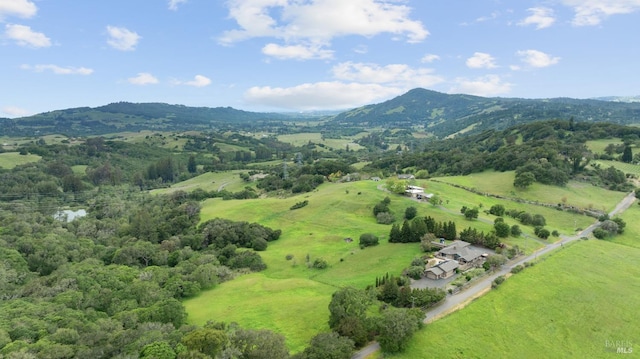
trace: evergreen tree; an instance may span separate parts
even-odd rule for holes
[[[391,230],[390,229],[389,242],[392,243],[400,243],[402,240],[402,236],[399,225],[397,224],[393,224]]]
[[[401,241],[399,242],[406,243],[411,242],[413,235],[413,233],[409,221],[405,220],[404,221],[401,230]]]

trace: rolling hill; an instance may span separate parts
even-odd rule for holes
[[[341,113],[333,118],[332,122],[337,125],[395,128],[408,128],[423,127],[428,131],[441,138],[463,131],[469,133],[479,132],[489,129],[502,130],[518,124],[540,120],[573,118],[578,121],[609,122],[627,124],[640,122],[640,103],[629,103],[593,100],[583,100],[567,98],[542,99],[490,98],[457,94],[451,95],[418,88],[385,102],[365,106]]]
[[[381,103],[368,105],[325,117],[324,129],[330,132],[332,128],[382,127],[392,129],[422,129],[440,138],[460,133],[476,133],[489,129],[502,130],[518,124],[540,120],[572,118],[577,121],[610,122],[621,124],[640,123],[640,102],[605,101],[592,99],[555,98],[551,99],[490,98],[459,94],[445,94],[420,88],[416,88],[400,96]],[[307,120],[314,115],[302,114],[257,113],[239,110],[228,107],[192,107],[159,103],[137,103],[119,102],[95,108],[84,107],[53,111],[16,119],[0,119],[0,136],[40,136],[50,134],[64,134],[68,136],[97,135],[116,132],[145,130],[164,131],[199,130],[234,128],[265,128],[283,121]]]

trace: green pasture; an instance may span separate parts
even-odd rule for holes
[[[232,170],[234,171],[216,172],[208,172],[181,182],[175,183],[169,188],[158,189],[151,192],[154,194],[163,194],[170,193],[181,190],[184,191],[192,191],[196,189],[202,189],[206,191],[218,191],[224,189],[233,192],[241,191],[247,186],[255,186],[255,183],[249,183],[244,181],[239,177],[239,173],[244,172],[239,170]]]
[[[554,252],[539,263],[508,279],[501,286],[469,304],[466,308],[427,325],[415,335],[404,353],[384,357],[397,359],[406,358],[552,358],[602,358],[615,356],[617,349],[607,343],[630,341],[635,355],[640,334],[640,323],[637,319],[637,309],[640,305],[640,268],[637,264],[640,257],[640,249],[597,240],[578,242]]]
[[[11,169],[19,165],[40,161],[41,156],[32,154],[21,155],[17,152],[7,152],[3,153],[0,153],[0,168]]]
[[[624,233],[616,235],[613,237],[606,240],[620,244],[626,245],[631,247],[640,248],[640,236],[638,235],[640,232],[640,206],[637,200],[632,206],[619,216],[625,221],[626,225]]]
[[[425,188],[426,193],[433,193],[444,201],[439,207],[457,217],[456,224],[458,231],[471,226],[483,231],[487,232],[493,228],[493,223],[496,217],[484,212],[489,210],[494,204],[501,204],[507,209],[514,209],[544,216],[547,223],[546,228],[551,231],[556,230],[562,235],[573,235],[577,229],[584,229],[594,222],[594,218],[557,210],[553,207],[548,207],[525,204],[508,200],[485,196],[473,193],[466,190],[449,185],[449,179],[456,179],[459,177],[437,178],[440,182],[424,180],[415,180],[415,184]],[[510,245],[517,245],[529,252],[540,247],[545,243],[554,241],[559,238],[550,237],[548,241],[532,240],[526,239],[526,235],[517,238],[511,237],[506,238],[502,241]],[[479,210],[479,218],[472,222],[465,220],[460,213],[461,206],[472,208],[476,206]],[[516,219],[505,216],[504,221],[510,225],[518,224],[524,233],[530,237],[535,237],[533,227],[521,225]],[[437,211],[430,215],[440,221],[445,219],[440,217]],[[427,209],[431,207],[430,203],[425,205]]]
[[[269,278],[268,271],[260,273],[254,273],[223,283],[216,288],[184,302],[185,307],[189,315],[189,322],[193,324],[204,325],[208,320],[229,322],[233,321],[247,328],[267,328],[283,335],[287,338],[287,343],[292,351],[302,351],[314,334],[329,330],[327,323],[329,316],[328,306],[332,294],[337,288],[319,282],[302,278],[278,279]]]
[[[536,183],[525,189],[519,189],[513,186],[513,182],[515,175],[515,171],[500,172],[487,171],[480,173],[476,173],[465,176],[459,176],[443,177],[434,179],[475,189],[481,192],[512,198],[517,198],[551,204],[563,204],[580,208],[591,208],[608,212],[613,209],[616,205],[626,194],[622,192],[611,191],[593,186],[587,183],[575,181],[571,181],[565,186],[553,186]]]
[[[638,165],[616,161],[602,160],[597,160],[592,162],[592,164],[599,164],[601,168],[605,169],[611,167],[613,167],[621,171],[626,174],[631,174],[637,177],[640,177],[640,165]]]
[[[586,142],[586,147],[591,151],[594,153],[600,154],[601,153],[605,153],[605,149],[609,144],[613,144],[618,145],[623,144],[623,140],[616,138],[612,139],[607,139],[591,140]]]
[[[460,213],[461,206],[489,208],[496,203],[504,203],[505,207],[521,206],[531,212],[543,214],[552,227],[568,233],[574,231],[574,217],[578,217],[578,225],[585,227],[594,221],[586,217],[570,215],[553,209],[533,207],[478,195],[443,183],[419,180],[415,182],[444,199],[440,207],[382,191],[383,182],[365,181],[346,183],[325,183],[313,192],[286,198],[265,198],[250,200],[224,201],[220,199],[209,199],[203,203],[201,214],[202,221],[218,217],[259,223],[282,231],[282,238],[271,243],[266,251],[260,253],[267,265],[266,271],[238,277],[185,302],[191,323],[201,323],[218,318],[238,322],[253,328],[267,328],[285,334],[292,352],[302,350],[311,337],[327,327],[329,295],[338,287],[351,286],[362,288],[375,282],[375,277],[388,273],[397,275],[417,256],[421,255],[419,244],[390,244],[387,240],[391,226],[377,224],[372,214],[373,207],[388,195],[391,200],[390,207],[400,224],[407,206],[417,207],[419,216],[429,215],[440,221],[454,221],[459,231],[470,226],[486,231],[490,231],[495,217],[481,212],[479,220],[467,221]],[[530,252],[542,246],[544,242],[521,237],[504,239],[508,244],[516,244]],[[369,232],[381,236],[381,244],[375,247],[360,249],[358,245],[359,235]],[[329,267],[323,270],[309,268],[306,262],[313,262],[317,257],[328,261]],[[305,303],[304,315],[292,315],[291,307],[297,303]],[[296,210],[290,210],[291,205],[308,200],[308,205]],[[525,233],[532,235],[533,228],[521,226]],[[507,224],[517,224],[515,220],[506,217]],[[280,293],[264,288],[279,287]]]
[[[298,133],[296,134],[279,135],[278,140],[282,142],[289,143],[295,146],[300,146],[307,145],[310,141],[317,144],[323,144],[332,149],[346,149],[348,144],[350,150],[358,150],[364,148],[352,140],[363,136],[360,133],[352,138],[335,139],[329,138],[322,139],[322,133]]]

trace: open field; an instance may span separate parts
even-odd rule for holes
[[[386,196],[391,198],[391,208],[400,224],[406,206],[417,207],[419,216],[429,215],[440,221],[454,221],[459,231],[471,225],[485,232],[491,230],[494,217],[481,212],[479,220],[470,222],[460,214],[459,209],[464,205],[471,207],[482,204],[485,209],[496,203],[503,203],[508,209],[518,205],[532,213],[540,213],[546,217],[551,229],[558,229],[562,233],[572,233],[575,223],[584,228],[593,222],[591,218],[564,213],[553,209],[523,205],[479,195],[442,183],[417,180],[417,185],[422,185],[443,199],[442,206],[435,207],[425,202],[417,202],[406,197],[390,194],[380,189],[382,182],[359,181],[348,183],[325,183],[313,192],[287,198],[224,201],[220,199],[211,199],[204,202],[201,213],[202,221],[218,217],[255,222],[283,231],[281,238],[269,244],[269,248],[260,254],[267,265],[266,271],[243,276],[221,285],[185,302],[190,322],[201,324],[221,317],[254,328],[268,328],[287,335],[287,344],[293,352],[301,350],[312,336],[327,328],[328,308],[331,293],[341,286],[365,287],[375,282],[375,277],[388,273],[397,275],[417,256],[421,255],[418,244],[391,244],[387,242],[390,226],[377,224],[372,214],[372,207]],[[368,232],[381,236],[381,245],[361,250],[358,245],[359,235]],[[517,244],[530,252],[542,246],[542,242],[518,237],[504,240],[510,244]],[[320,257],[328,261],[329,267],[323,270],[307,268],[307,256],[311,262]],[[292,316],[290,307],[296,303],[304,303],[304,314]],[[295,210],[288,209],[294,204],[304,200],[309,202],[308,206]],[[521,226],[524,231],[531,235],[533,228]],[[506,218],[507,223],[515,225],[514,219]],[[352,238],[354,242],[347,242],[344,238]],[[287,254],[294,257],[290,260],[286,259]]]
[[[637,203],[633,205],[623,213],[620,217],[625,221],[626,225],[625,230],[623,234],[619,234],[607,240],[616,243],[626,245],[631,247],[640,248],[640,236],[638,235],[640,232],[640,206]]]
[[[640,249],[602,241],[591,240],[578,242],[554,253],[533,267],[511,277],[497,289],[469,304],[464,310],[457,312],[426,326],[414,336],[406,352],[385,358],[521,358],[600,358],[615,355],[617,347],[610,342],[631,342],[635,355],[640,335],[640,323],[637,319],[637,309],[640,304],[640,268],[636,265],[640,256]]]
[[[353,140],[362,136],[360,133],[352,138],[346,139],[337,139],[327,138],[323,140],[321,133],[299,133],[297,134],[278,135],[278,139],[279,141],[292,144],[296,146],[302,146],[306,144],[310,141],[317,144],[323,144],[334,149],[346,149],[348,144],[350,150],[358,150],[363,147],[358,144],[354,143]]]
[[[609,139],[591,140],[586,142],[586,147],[594,153],[600,154],[601,153],[605,153],[605,149],[609,144],[613,144],[618,145],[623,144],[622,140],[618,138],[611,138],[613,139]]]
[[[599,210],[610,211],[627,194],[620,192],[610,191],[581,182],[570,181],[565,187],[544,185],[536,183],[525,189],[518,189],[513,186],[515,171],[502,172],[486,171],[481,173],[476,173],[466,176],[457,176],[434,178],[443,182],[456,184],[475,189],[482,192],[512,198],[518,198],[552,204],[562,203],[563,198],[567,198],[565,204],[581,208],[591,208]]]
[[[4,153],[0,153],[0,168],[10,169],[23,164],[35,162],[39,161],[42,158],[38,155],[29,154],[25,155],[21,155],[17,152],[6,152]]]
[[[638,165],[616,161],[598,160],[592,162],[592,164],[598,164],[604,169],[614,166],[613,167],[621,171],[626,174],[631,174],[637,177],[640,176],[640,165]]]
[[[198,188],[208,191],[216,191],[224,189],[233,192],[240,191],[247,186],[255,186],[255,183],[248,183],[243,181],[239,176],[240,170],[233,170],[235,171],[215,172],[208,172],[198,176],[189,179],[185,181],[174,184],[169,188],[153,190],[152,193],[157,194],[162,194],[171,193],[180,190],[187,191],[191,191]]]

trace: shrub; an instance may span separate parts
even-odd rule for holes
[[[511,273],[516,274],[520,272],[524,269],[524,266],[522,265],[518,265],[514,267],[513,267],[511,271]]]
[[[297,203],[290,207],[290,210],[293,210],[298,209],[304,207],[308,205],[308,200],[305,200],[301,202],[297,202]]]
[[[425,264],[425,263],[424,259],[420,257],[417,257],[413,259],[411,263],[411,266],[424,266]]]
[[[412,266],[406,269],[404,272],[405,275],[415,280],[420,280],[424,271],[424,265],[421,266]]]
[[[360,234],[359,243],[359,244],[361,248],[378,245],[379,243],[379,238],[375,235],[371,233],[365,233],[361,235]]]
[[[326,260],[322,258],[316,258],[313,263],[313,268],[320,269],[324,269],[328,267],[328,264]]]
[[[381,212],[376,215],[376,220],[378,224],[391,224],[395,221],[395,217],[389,212]]]
[[[505,281],[505,277],[501,275],[502,276],[498,276],[492,283],[492,288],[496,288]]]
[[[292,254],[287,254],[285,257],[286,260],[292,260],[294,257],[294,255]]]

